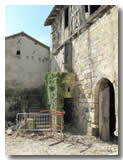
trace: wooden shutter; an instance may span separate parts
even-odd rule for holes
[[[72,70],[72,45],[71,41],[69,41],[65,43],[64,54],[64,66],[65,70],[67,70],[69,72],[73,71]]]

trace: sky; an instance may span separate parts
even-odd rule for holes
[[[53,5],[9,5],[5,6],[5,36],[7,36],[15,34],[23,31],[31,36],[36,39],[49,46],[50,44],[50,26],[44,26],[44,23],[49,14],[53,7]]]

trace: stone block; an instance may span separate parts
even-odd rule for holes
[[[30,118],[27,118],[26,123],[26,129],[34,129],[34,119]]]
[[[10,128],[9,127],[6,131],[7,135],[12,135],[13,133],[12,129]]]

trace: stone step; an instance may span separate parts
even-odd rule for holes
[[[47,129],[51,127],[50,126],[49,124],[47,125],[42,125],[40,124],[38,125],[39,124],[35,125],[35,128],[43,129]]]
[[[31,107],[30,109],[29,107],[29,112],[40,112],[41,109],[38,107]]]

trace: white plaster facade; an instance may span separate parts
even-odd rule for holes
[[[36,40],[23,32],[16,34],[5,38],[5,72],[6,88],[11,88],[15,89],[19,88],[23,89],[24,88],[37,88],[44,84],[44,73],[48,71],[49,51],[49,47]],[[17,53],[18,50],[21,53]]]

